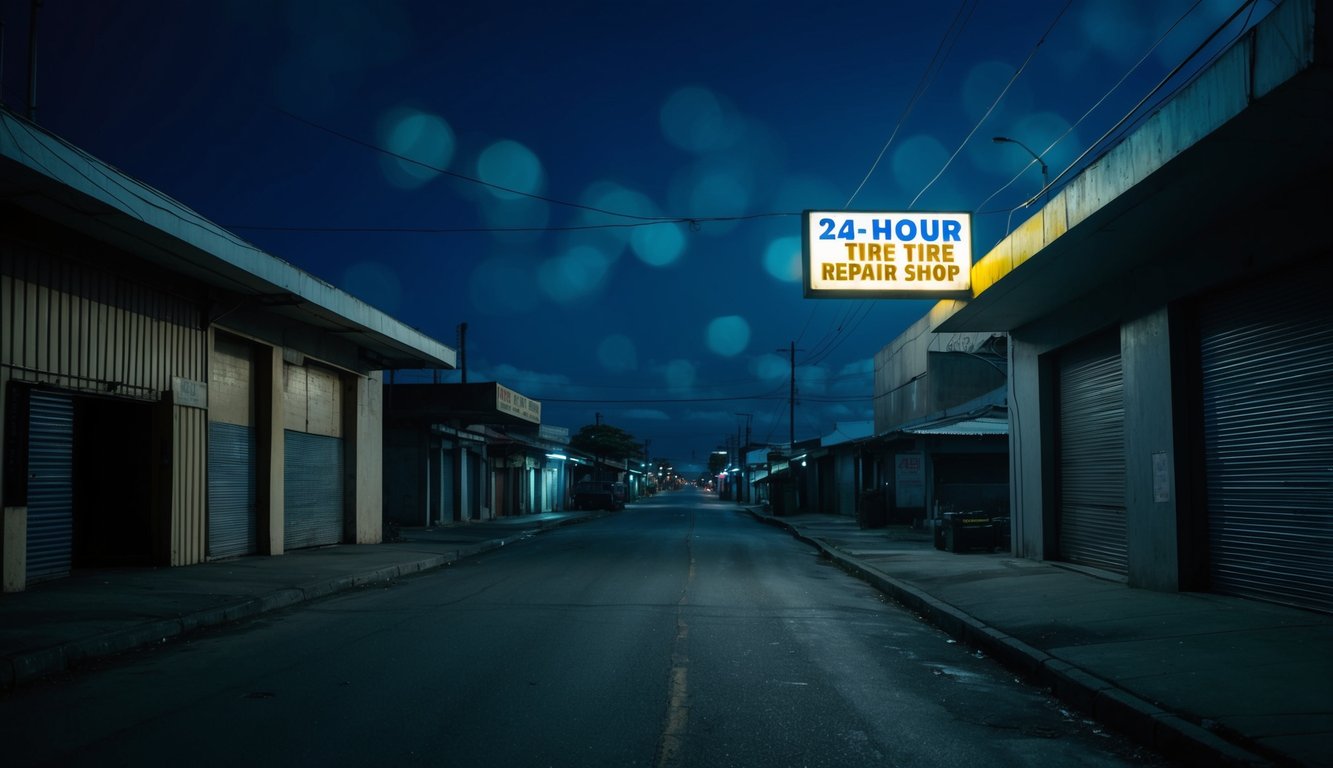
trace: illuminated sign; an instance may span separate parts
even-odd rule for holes
[[[540,423],[541,411],[541,403],[509,389],[497,383],[495,387],[496,391],[496,410],[538,424]]]
[[[972,257],[971,217],[966,213],[910,212],[805,211],[803,226],[803,252],[804,294],[806,298],[969,298]]]

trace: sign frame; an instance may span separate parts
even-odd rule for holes
[[[974,263],[972,213],[956,211],[886,211],[807,209],[802,214],[802,281],[804,298],[827,299],[972,299],[971,270]],[[812,237],[820,228],[828,235],[835,230],[839,233],[832,239],[844,246],[848,243],[868,244],[875,239],[857,239],[872,233],[871,227],[859,225],[871,221],[890,222],[904,220],[919,222],[923,219],[960,222],[963,248],[952,254],[949,262],[929,262],[925,265],[958,266],[958,272],[951,288],[933,287],[934,280],[921,282],[922,288],[874,288],[844,289],[816,287],[814,273],[816,255],[812,248]],[[906,250],[896,251],[892,257],[851,262],[876,264],[893,269],[895,277],[912,264]],[[875,243],[879,246],[890,243],[896,246],[909,244],[914,248],[925,241],[914,238],[906,241],[891,237]],[[820,226],[825,218],[833,220],[834,227]],[[916,281],[894,279],[896,285],[906,285]],[[820,259],[820,265],[832,263],[828,258]],[[840,237],[848,232],[849,225],[852,238]],[[884,281],[876,279],[874,284],[882,285]]]

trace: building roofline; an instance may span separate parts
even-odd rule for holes
[[[372,352],[371,358],[387,368],[455,368],[457,352],[327,282],[265,252],[165,194],[99,160],[56,135],[6,109],[0,108],[0,199],[100,240],[108,242],[162,268],[234,294],[259,297],[299,320],[333,331]]]

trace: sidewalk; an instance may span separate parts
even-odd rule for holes
[[[180,568],[95,569],[37,585],[23,592],[0,595],[0,691],[77,666],[85,661],[165,641],[202,628],[229,623],[339,592],[436,568],[529,537],[545,529],[592,519],[600,513],[567,512],[536,514],[436,527],[400,529],[397,540],[378,545],[336,546],[290,552],[278,557],[247,557]]]
[[[840,565],[918,613],[954,637],[986,653],[1099,720],[1188,763],[1203,765],[1288,765],[1333,766],[1333,616],[1220,595],[1152,592],[1052,564],[994,554],[959,554],[936,550],[928,534],[899,527],[861,530],[853,518],[820,514],[776,517],[761,509],[747,510],[761,521],[787,528]]]

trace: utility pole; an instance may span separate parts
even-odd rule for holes
[[[735,413],[746,418],[744,442],[741,441],[739,422],[738,426],[738,442],[740,446],[738,452],[739,458],[738,462],[741,492],[737,497],[738,501],[747,500],[750,494],[749,473],[746,451],[750,443],[751,435],[751,419],[753,414],[749,413]]]
[[[37,119],[37,51],[38,17],[43,0],[32,0],[30,9],[29,30],[29,81],[27,115],[28,119],[35,123]]]
[[[795,356],[797,349],[793,340],[788,350],[776,350],[782,352],[786,351],[789,355],[791,369],[790,378],[789,409],[789,456],[794,453],[794,420],[796,397]]]

